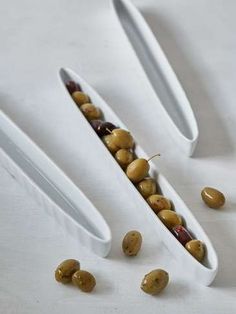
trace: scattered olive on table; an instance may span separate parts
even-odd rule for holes
[[[85,117],[89,120],[100,119],[101,117],[101,113],[100,109],[99,109],[92,104],[90,103],[84,103],[86,104],[82,104],[80,108]]]
[[[125,168],[133,161],[134,157],[134,155],[130,150],[126,149],[119,149],[115,154],[115,158],[119,164],[123,169],[127,169]]]
[[[182,219],[180,215],[179,215],[175,212],[171,210],[162,210],[157,214],[160,219],[163,223],[168,229],[172,229],[176,226],[178,225],[182,225]]]
[[[157,189],[157,186],[155,180],[150,177],[146,177],[148,178],[145,178],[137,184],[137,188],[141,195],[146,199],[150,196],[156,193]]]
[[[146,293],[152,295],[156,295],[158,294],[165,289],[169,281],[169,277],[168,273],[164,270],[160,269],[156,269],[146,274],[142,281],[141,285],[141,289]]]
[[[188,243],[187,242],[191,241],[193,238],[189,231],[184,227],[182,225],[179,225],[175,226],[172,230],[173,235],[174,235],[179,242],[184,246]]]
[[[221,207],[225,204],[225,197],[223,193],[216,189],[211,187],[206,187],[202,190],[201,195],[203,200],[208,207],[212,208],[217,209]]]
[[[142,236],[140,232],[135,230],[133,230],[126,233],[122,242],[122,248],[125,255],[130,256],[136,256],[140,250],[141,249],[142,241]]]
[[[94,276],[89,272],[84,270],[78,270],[73,274],[72,279],[73,284],[78,287],[81,291],[86,292],[91,292],[94,288],[96,284],[96,280]]]
[[[171,202],[166,198],[163,195],[156,194],[149,196],[147,199],[147,201],[150,206],[156,214],[162,210],[171,210]]]
[[[80,270],[80,262],[74,259],[66,259],[68,260],[64,260],[57,268],[55,272],[55,277],[56,281],[60,282],[65,284],[71,282],[72,278],[72,276],[76,271]]]
[[[76,104],[80,107],[82,105],[86,103],[89,103],[89,96],[86,94],[80,91],[76,91],[71,94],[73,95],[71,95]]]
[[[185,247],[192,256],[196,258],[199,262],[202,262],[204,258],[205,254],[205,251],[204,244],[199,240],[194,239],[186,243]]]

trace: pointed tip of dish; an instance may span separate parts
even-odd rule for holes
[[[68,81],[73,80],[80,84],[82,83],[84,84],[85,82],[86,81],[71,69],[67,67],[61,67],[58,72],[58,76],[60,81],[65,85]]]
[[[68,69],[64,67],[62,67],[58,70],[60,71],[58,73],[61,80],[65,82],[66,79],[67,81],[69,77],[68,73]]]
[[[62,73],[66,71],[66,68],[64,67],[62,67],[59,69],[59,73]]]
[[[69,68],[65,67],[61,67],[58,72],[59,81],[60,79],[64,85],[65,84],[69,81],[72,80],[73,75],[74,77],[74,72]]]

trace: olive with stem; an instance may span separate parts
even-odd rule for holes
[[[137,183],[144,179],[148,174],[150,168],[149,163],[149,161],[153,159],[155,157],[160,156],[160,154],[156,154],[154,155],[148,159],[140,158],[136,159],[128,165],[127,169],[126,170],[126,174],[130,180],[134,183]]]

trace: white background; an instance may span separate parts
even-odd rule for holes
[[[76,313],[176,313],[236,313],[236,212],[236,153],[236,115],[235,105],[236,59],[235,20],[236,4],[235,0],[195,0],[139,0],[133,1],[141,10],[165,51],[189,98],[199,124],[200,138],[194,158],[190,159],[182,155],[175,143],[165,132],[165,127],[159,119],[157,101],[135,56],[114,15],[107,0],[88,0],[6,1],[0,0],[0,107],[25,131],[40,145],[89,197],[103,214],[110,226],[113,234],[113,247],[108,259],[98,258],[76,244],[76,240],[69,237],[18,185],[4,170],[0,170],[0,313],[48,313],[53,314]],[[62,66],[69,66],[83,76],[105,99],[129,127],[134,136],[150,155],[160,151],[163,157],[156,161],[161,172],[166,175],[206,230],[218,253],[220,266],[219,273],[211,287],[203,287],[193,282],[187,281],[184,273],[180,272],[175,260],[135,208],[125,189],[116,182],[116,174],[108,169],[101,156],[97,156],[89,142],[85,144],[83,132],[64,101],[65,95],[57,80],[57,71]],[[79,258],[83,268],[89,270],[97,277],[97,287],[92,294],[84,294],[74,288],[61,285],[54,281],[54,269],[64,258]],[[170,284],[164,293],[156,298],[145,295],[139,287],[143,275],[152,269],[163,266],[170,274]],[[123,234],[131,228],[139,229],[143,235],[144,241],[142,251],[136,259],[128,259],[123,256],[120,247]],[[201,189],[206,185],[218,188],[225,192],[227,203],[224,209],[218,211],[210,210],[203,205],[200,196]]]

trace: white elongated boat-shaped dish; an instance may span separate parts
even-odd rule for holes
[[[41,206],[52,216],[71,234],[85,247],[100,256],[104,257],[109,253],[111,246],[111,233],[107,224],[99,212],[82,192],[55,164],[26,134],[22,131],[0,110],[0,163]]]
[[[137,208],[141,210],[145,216],[149,219],[149,223],[153,225],[156,231],[165,244],[179,262],[180,267],[182,267],[185,274],[192,278],[196,281],[205,285],[210,285],[214,279],[218,269],[218,258],[211,242],[202,228],[191,212],[177,193],[164,176],[159,173],[158,172],[154,163],[150,160],[150,173],[151,177],[155,178],[160,188],[162,194],[168,198],[173,202],[176,212],[180,214],[184,219],[188,228],[194,235],[198,239],[205,243],[207,250],[206,256],[203,264],[199,263],[178,241],[158,218],[141,195],[127,177],[116,161],[94,131],[78,108],[78,119],[81,123],[81,127],[85,126],[84,122],[88,125],[87,131],[91,130],[90,139],[96,147],[94,149],[98,149],[97,145],[101,145],[104,150],[104,158],[108,158],[113,159],[114,169],[120,173],[119,177],[117,174],[116,180],[119,179],[121,184],[125,184],[128,193],[132,202],[136,202]],[[108,105],[88,83],[86,83],[83,79],[70,69],[61,69],[59,73],[59,78],[66,91],[68,94],[68,105],[72,104],[77,107],[64,84],[71,80],[79,84],[83,92],[87,93],[94,104],[101,109],[105,121],[108,121],[122,128],[127,129],[126,127]],[[135,152],[138,157],[149,159],[140,146],[136,143],[135,148]],[[94,140],[95,136],[97,139],[96,144]]]
[[[189,156],[193,154],[198,138],[198,128],[196,120],[190,104],[184,91],[180,83],[168,61],[161,47],[141,14],[129,0],[111,0],[117,17],[127,36],[155,92],[161,103],[159,119],[163,120],[171,136],[177,145],[179,145],[185,154]]]

